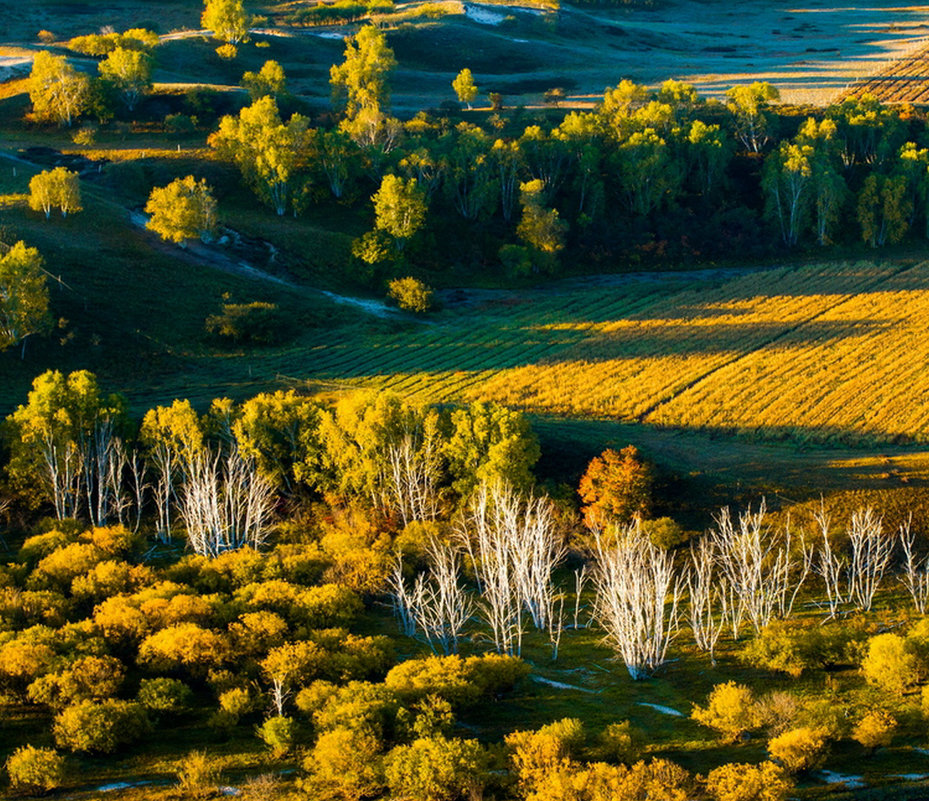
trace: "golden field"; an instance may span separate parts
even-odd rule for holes
[[[929,434],[929,264],[835,263],[745,273],[726,281],[654,277],[607,286],[566,285],[558,289],[507,293],[445,310],[429,320],[387,335],[369,333],[351,341],[313,346],[309,360],[314,377],[343,384],[384,387],[425,400],[494,400],[531,411],[693,428],[734,430],[744,433],[822,441],[926,441]]]

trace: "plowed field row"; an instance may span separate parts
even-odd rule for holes
[[[883,102],[920,104],[929,103],[929,44],[885,66],[873,75],[857,80],[842,93],[839,100],[871,94]]]
[[[444,311],[431,321],[388,334],[372,332],[335,344],[323,331],[303,359],[313,378],[353,385],[388,388],[406,396],[430,401],[493,400],[531,411],[699,428],[751,431],[769,437],[851,441],[929,440],[929,309],[929,263],[909,267],[863,263],[781,269],[745,275],[721,284],[696,283],[671,287],[659,280],[623,287],[523,293],[504,300]]]

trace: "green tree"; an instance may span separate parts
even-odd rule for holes
[[[204,178],[198,182],[193,176],[176,179],[166,186],[153,188],[145,208],[145,213],[151,216],[145,226],[156,233],[164,240],[181,243],[188,239],[197,237],[205,239],[215,232],[217,225],[216,211],[217,205],[211,191]]]
[[[147,53],[142,51],[117,47],[98,65],[100,78],[112,85],[119,94],[129,111],[133,111],[141,98],[151,87],[152,59]]]
[[[891,176],[873,173],[866,178],[858,199],[857,213],[863,240],[873,247],[883,246],[887,242],[895,244],[902,240],[908,228],[908,220],[911,214],[911,201],[908,195],[906,177],[902,175]]]
[[[789,247],[796,245],[808,213],[813,171],[812,162],[814,151],[812,145],[782,142],[777,151],[770,153],[765,162],[762,185],[767,194],[767,207],[769,215],[779,222],[783,243]]]
[[[770,102],[779,100],[779,91],[768,82],[755,82],[751,84],[732,87],[726,92],[727,106],[734,118],[737,136],[746,148],[759,153],[772,136],[771,130],[774,120],[769,108]]]
[[[64,218],[70,213],[82,211],[79,177],[78,173],[70,171],[63,167],[57,167],[49,171],[43,171],[30,179],[29,188],[30,192],[28,200],[30,208],[36,211],[44,211],[46,219],[50,219],[52,208],[58,208]]]
[[[452,412],[450,421],[451,433],[444,450],[454,482],[453,486],[460,496],[465,497],[482,482],[491,483],[502,480],[517,490],[528,490],[534,482],[532,470],[540,455],[538,441],[527,419],[522,413],[494,403],[478,403]]]
[[[633,132],[619,147],[617,154],[619,183],[629,209],[637,214],[646,215],[675,199],[683,179],[680,162],[672,153],[667,141],[652,127],[647,127],[643,130]]]
[[[309,161],[313,153],[314,132],[310,129],[306,118],[298,114],[292,115],[286,124],[282,122],[274,97],[266,96],[240,111],[238,117],[226,116],[221,120],[219,129],[210,136],[209,143],[221,157],[230,160],[238,166],[245,180],[261,198],[270,204],[280,216],[291,207],[295,216],[305,199],[310,181]]]
[[[929,148],[919,148],[914,142],[907,142],[900,149],[896,171],[906,177],[914,221],[917,215],[923,216],[925,234],[929,239]]]
[[[723,133],[719,125],[708,125],[700,120],[694,120],[691,125],[687,134],[687,146],[686,151],[695,188],[706,196],[711,195],[721,184],[732,155],[730,141]]]
[[[382,110],[389,107],[390,97],[388,78],[391,71],[396,65],[394,53],[387,45],[384,33],[377,26],[367,25],[359,29],[357,35],[347,38],[343,64],[333,65],[330,71],[330,81],[335,102],[343,108],[347,117],[354,118],[364,109]]]
[[[427,207],[425,192],[420,188],[415,177],[407,180],[392,174],[384,175],[379,189],[372,197],[375,214],[375,227],[389,234],[395,241],[398,251],[402,252],[406,244],[423,226],[425,222]]]
[[[444,183],[445,192],[457,212],[466,220],[476,220],[493,211],[496,190],[495,181],[497,165],[490,154],[491,144],[486,133],[478,127],[463,122],[456,129],[440,138],[439,145],[445,178]]]
[[[64,56],[56,56],[44,50],[36,53],[33,62],[29,80],[29,93],[35,117],[40,120],[53,121],[70,127],[74,119],[86,109],[90,93],[90,81],[88,77],[74,69]]]
[[[25,352],[25,343],[28,336],[48,330],[51,324],[49,312],[49,298],[42,258],[36,248],[29,248],[20,240],[7,253],[0,257],[0,351],[23,342],[22,356]]]
[[[240,413],[233,424],[233,430],[240,453],[245,459],[254,459],[261,473],[289,491],[293,490],[298,483],[314,484],[318,476],[321,449],[318,432],[320,408],[318,403],[291,391],[260,394],[242,404]]]
[[[283,68],[277,61],[268,60],[257,73],[250,71],[244,73],[241,84],[248,92],[253,102],[268,95],[276,97],[282,96],[286,90],[286,80]]]
[[[452,86],[455,92],[459,102],[466,103],[470,111],[471,105],[478,95],[479,91],[474,81],[472,73],[469,68],[464,68],[458,74],[452,82]]]
[[[201,26],[212,31],[214,38],[222,40],[232,45],[249,42],[249,30],[255,21],[254,17],[245,10],[243,0],[205,0],[205,6],[201,19]]]
[[[540,253],[552,257],[563,249],[567,224],[561,220],[556,209],[548,208],[544,205],[545,185],[541,178],[520,184],[520,202],[522,206],[522,216],[516,230],[517,235],[527,244]]]
[[[843,164],[847,168],[853,165],[870,165],[879,166],[893,157],[902,143],[906,130],[896,109],[883,105],[874,95],[865,94],[859,97],[850,98],[830,107],[827,112],[837,127],[836,141]]]

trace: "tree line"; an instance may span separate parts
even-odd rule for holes
[[[560,271],[567,260],[715,255],[731,251],[734,242],[755,253],[780,247],[822,246],[859,240],[875,248],[927,230],[929,174],[924,121],[909,108],[887,108],[872,97],[850,98],[805,118],[776,106],[777,90],[767,83],[731,88],[723,102],[702,98],[691,86],[672,79],[655,91],[625,80],[608,90],[592,112],[569,112],[556,124],[550,124],[551,111],[525,125],[527,111],[500,112],[462,120],[422,113],[404,123],[390,114],[390,76],[397,63],[384,32],[369,24],[347,39],[344,62],[333,66],[330,75],[337,121],[334,127],[316,125],[304,113],[281,114],[281,102],[288,97],[283,69],[273,60],[242,77],[253,103],[222,119],[209,140],[218,158],[237,165],[246,184],[279,215],[299,213],[325,198],[347,204],[371,197],[375,226],[352,246],[357,271],[389,277],[404,266],[443,269],[450,257],[436,241],[460,241],[468,259],[509,275]],[[88,79],[68,66],[64,58],[41,52],[32,72],[34,114],[66,123],[89,106]],[[117,46],[105,56],[134,60],[131,70],[101,66],[101,77],[129,103],[146,84],[129,78],[148,57],[142,49]],[[479,94],[474,75],[464,69],[452,84],[459,99],[470,105]]]

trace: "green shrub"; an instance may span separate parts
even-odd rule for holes
[[[794,785],[780,767],[771,762],[764,762],[758,765],[729,763],[721,766],[711,771],[706,780],[706,788],[709,795],[714,801],[785,801]]]
[[[296,724],[292,718],[284,716],[274,716],[266,720],[257,729],[258,737],[269,747],[273,758],[281,758],[291,751],[295,743],[296,737]]]
[[[205,324],[206,332],[224,341],[236,344],[252,343],[263,344],[273,344],[282,338],[283,322],[278,306],[272,303],[255,301],[247,304],[224,304],[221,314],[208,316]]]
[[[147,710],[158,713],[177,713],[189,707],[193,699],[193,694],[190,688],[182,681],[170,678],[161,677],[150,679],[142,679],[137,696],[137,701],[143,705]]]
[[[641,521],[641,532],[647,536],[652,544],[665,550],[669,550],[687,541],[689,535],[676,521],[667,517]]]
[[[599,734],[597,753],[598,757],[608,761],[632,764],[639,758],[644,743],[642,733],[638,730],[628,721],[608,724]]]
[[[893,716],[882,710],[874,710],[869,712],[861,719],[852,732],[852,738],[867,749],[873,750],[879,747],[886,747],[890,745],[898,724]]]
[[[25,745],[18,748],[6,761],[6,767],[10,780],[11,787],[15,790],[32,794],[45,793],[60,787],[63,783],[65,767],[63,757],[54,750],[46,748],[36,748],[30,745]]]
[[[219,695],[220,708],[237,720],[257,710],[258,704],[257,700],[247,688],[237,687],[226,690]]]
[[[871,638],[868,643],[867,653],[862,663],[862,671],[867,681],[888,692],[900,695],[918,682],[918,659],[908,651],[906,640],[898,635],[890,633],[884,633]]]
[[[122,746],[136,741],[149,731],[150,725],[142,704],[118,700],[107,700],[99,703],[87,701],[67,707],[55,717],[53,732],[58,746],[77,752],[112,754]]]
[[[194,133],[196,131],[197,121],[196,117],[179,113],[165,115],[164,122],[164,126],[167,133],[176,136],[182,136]]]
[[[860,627],[839,623],[822,625],[814,621],[773,621],[744,646],[739,656],[742,661],[754,667],[779,671],[795,677],[808,670],[856,663],[868,637]]]
[[[417,313],[426,313],[435,307],[434,291],[421,280],[411,277],[390,280],[388,287],[388,295],[401,309]]]

